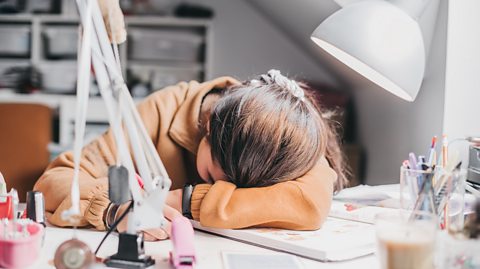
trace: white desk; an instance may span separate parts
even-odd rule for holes
[[[195,231],[195,244],[197,256],[197,264],[196,268],[215,269],[224,268],[221,256],[222,251],[230,251],[256,253],[268,253],[273,251],[224,238],[198,231]],[[66,229],[47,227],[45,238],[40,257],[36,263],[29,268],[33,269],[54,268],[52,260],[56,249],[62,242],[71,238],[73,233],[72,229]],[[305,268],[380,268],[377,259],[374,255],[370,255],[360,258],[343,262],[323,263],[301,258],[301,260]],[[167,258],[172,247],[171,242],[168,240],[157,242],[146,242],[145,247],[147,254],[151,255],[156,259],[156,264],[155,268],[174,268],[168,266]],[[77,231],[77,237],[89,245],[94,251],[105,233],[102,232],[81,229]],[[111,234],[104,244],[99,252],[99,256],[105,257],[116,253],[118,238],[116,234]]]

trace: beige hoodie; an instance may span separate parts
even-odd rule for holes
[[[333,186],[337,176],[324,157],[317,165],[302,177],[268,187],[256,188],[238,188],[230,182],[218,181],[213,184],[197,184],[192,195],[191,208],[193,217],[205,226],[225,228],[270,227],[304,230],[318,229],[328,214],[333,192]],[[161,158],[172,181],[172,189],[182,188],[185,183],[202,183],[196,169],[195,156],[201,139],[198,124],[201,103],[205,95],[212,89],[217,87],[222,88],[239,82],[226,76],[220,78],[200,84],[194,81],[188,83],[183,82],[156,92],[139,104],[138,109],[147,130]],[[116,151],[111,130],[83,148],[80,169],[80,204],[82,216],[80,226],[92,225],[99,230],[105,229],[102,216],[109,203],[108,196],[108,182],[107,175],[109,166],[115,164]],[[35,185],[34,189],[43,192],[49,222],[59,226],[70,226],[69,222],[62,220],[61,213],[70,207],[70,189],[73,176],[73,152],[65,152],[53,161]]]

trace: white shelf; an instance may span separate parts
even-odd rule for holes
[[[211,23],[211,20],[201,19],[193,19],[179,18],[167,16],[159,17],[161,16],[126,16],[125,19],[127,26],[135,25],[135,26],[139,25],[144,26],[142,25],[156,26],[160,25],[167,26],[175,26],[175,27],[179,26],[196,27],[194,26],[201,27],[209,27]]]
[[[189,19],[170,17],[136,16],[125,16],[126,29],[133,28],[163,29],[184,31],[188,29],[203,36],[204,42],[202,48],[204,56],[197,62],[168,61],[158,60],[133,60],[128,57],[129,40],[121,45],[119,49],[124,75],[126,75],[126,71],[139,66],[141,71],[151,68],[157,72],[154,76],[146,76],[142,73],[142,77],[154,77],[156,81],[150,81],[149,84],[175,83],[179,81],[173,81],[176,76],[184,77],[190,73],[181,72],[188,69],[198,73],[190,79],[204,80],[208,78],[211,46],[211,27],[210,20],[200,19]],[[71,75],[76,65],[76,59],[51,59],[46,57],[43,32],[49,27],[56,26],[76,26],[79,22],[78,16],[23,14],[0,15],[0,25],[23,24],[31,26],[30,45],[30,57],[21,58],[5,57],[0,57],[0,71],[11,66],[23,66],[32,65],[41,72],[50,72],[49,76],[43,75],[48,82],[57,77],[60,83],[54,83],[57,85],[72,85],[74,81]],[[59,110],[59,125],[60,145],[69,146],[73,140],[73,121],[75,117],[75,96],[49,93],[41,93],[28,95],[22,94],[10,93],[0,90],[0,102],[31,102],[44,103]],[[94,123],[108,123],[108,117],[103,102],[100,97],[90,98],[87,122]],[[189,80],[187,77],[180,80]],[[152,91],[159,89],[155,87]],[[99,130],[98,126],[93,127]],[[64,83],[60,79],[65,79]],[[63,74],[60,72],[68,72]]]

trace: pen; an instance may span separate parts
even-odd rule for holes
[[[435,153],[435,149],[437,138],[437,136],[433,136],[429,153],[428,165],[431,167],[433,166],[434,159],[436,154]]]
[[[442,165],[444,169],[446,169],[448,162],[448,144],[447,135],[445,134],[443,134],[442,139]],[[448,230],[449,228],[449,219],[448,221],[449,216],[448,203],[448,198],[444,207],[443,214],[444,216],[443,221],[443,225],[444,229]],[[452,182],[450,176],[448,182]]]
[[[13,228],[13,232],[12,234],[14,239],[17,235],[17,216],[18,206],[19,202],[18,193],[16,189],[12,188],[11,190],[11,194],[13,203],[13,217],[12,222]]]
[[[447,166],[448,160],[448,141],[447,136],[445,133],[442,137],[442,166],[445,168]]]
[[[418,170],[421,170],[421,168],[418,168],[417,160],[415,154],[412,152],[409,153],[409,157],[410,169],[411,169],[413,174],[411,176],[415,177],[417,180],[417,184],[412,184],[412,185],[414,188],[414,192],[417,196],[415,197],[418,197],[419,193],[419,189],[421,188],[422,184],[422,180],[421,176],[418,172]]]
[[[417,166],[418,164],[418,169],[421,170],[425,171],[430,168],[430,167],[426,162],[425,156],[421,155],[418,156],[418,161]]]
[[[409,158],[410,168],[414,170],[418,169],[417,164],[417,162],[415,154],[412,152],[409,153]]]
[[[408,160],[404,160],[402,163],[402,167],[405,169],[410,169],[409,165],[409,161]]]

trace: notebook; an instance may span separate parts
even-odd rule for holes
[[[319,261],[339,261],[351,259],[367,255],[373,253],[375,249],[375,232],[372,224],[328,217],[321,229],[314,231],[298,231],[268,228],[230,229],[221,229],[204,227],[197,221],[192,221],[192,225],[196,229],[222,236],[239,241],[259,246],[292,254]]]
[[[353,221],[363,222],[365,223],[374,224],[375,220],[375,216],[380,213],[389,212],[395,212],[399,209],[377,206],[372,206],[361,204],[355,203],[345,202],[334,200],[332,203],[329,214],[330,217],[338,218]]]

